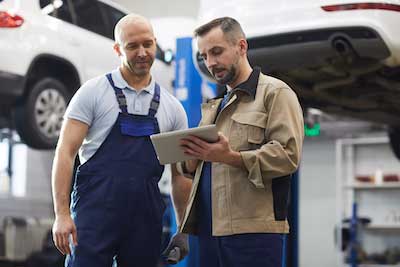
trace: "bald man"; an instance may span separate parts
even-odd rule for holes
[[[122,18],[115,27],[115,42],[114,49],[121,60],[121,66],[104,76],[96,77],[83,84],[72,99],[67,109],[55,155],[52,174],[52,182],[55,216],[53,228],[53,239],[60,252],[67,255],[66,266],[81,267],[111,267],[115,258],[119,266],[156,266],[160,255],[160,245],[162,229],[162,218],[165,207],[158,188],[158,182],[165,168],[158,161],[149,137],[157,133],[187,128],[187,118],[181,103],[156,83],[150,73],[156,52],[156,41],[151,24],[142,16],[131,14]],[[181,219],[191,185],[191,181],[177,174],[176,167],[172,165],[172,192],[178,223]],[[180,247],[181,259],[187,254],[187,239],[182,235],[174,245]],[[70,198],[72,173],[74,159],[78,152],[81,164],[77,170]]]

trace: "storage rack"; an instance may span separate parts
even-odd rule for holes
[[[338,246],[338,266],[377,267],[400,267],[400,260],[395,264],[366,264],[360,263],[350,257],[351,253],[341,251],[342,243],[342,229],[346,225],[342,222],[346,218],[351,219],[354,208],[354,203],[357,203],[358,218],[369,218],[371,222],[363,226],[357,223],[356,240],[351,240],[350,245],[360,245],[368,254],[375,253],[381,253],[386,249],[400,248],[400,182],[381,182],[377,183],[373,182],[373,178],[377,178],[380,172],[384,175],[387,174],[396,174],[400,176],[400,161],[394,157],[389,145],[389,141],[387,137],[367,137],[364,138],[339,139],[336,143],[336,161],[337,221],[338,229],[336,232],[336,238]],[[354,178],[361,175],[368,175],[372,177],[371,182],[359,182]]]

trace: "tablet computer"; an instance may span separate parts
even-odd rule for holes
[[[196,136],[208,142],[216,142],[218,139],[218,133],[216,125],[212,125],[202,126],[194,128],[184,129],[186,130],[180,130],[156,134],[150,136],[152,142],[159,160],[160,164],[165,164],[174,163],[190,159],[193,159],[193,157],[186,155],[180,145],[180,140],[190,135]]]

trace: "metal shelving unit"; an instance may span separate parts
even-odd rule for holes
[[[343,220],[347,218],[355,233],[350,234],[351,238],[357,237],[349,245],[356,244],[360,247],[369,255],[373,253],[381,253],[385,250],[400,246],[400,182],[383,182],[375,177],[377,183],[371,182],[360,182],[356,180],[356,176],[363,176],[374,177],[378,170],[385,174],[395,174],[400,175],[400,162],[395,158],[390,149],[388,137],[382,137],[347,139],[339,139],[336,143],[336,167],[337,201],[337,225],[339,225],[336,235],[336,239],[338,242],[338,262],[337,266],[349,266],[345,261],[346,257],[351,259],[350,266],[364,267],[400,267],[400,261],[394,265],[366,264],[358,264],[356,261],[356,253],[348,255],[340,250],[342,246],[342,228],[345,226]],[[360,218],[364,218],[364,225],[360,224]],[[370,223],[366,222],[370,219]]]

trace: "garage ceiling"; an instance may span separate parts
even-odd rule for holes
[[[114,0],[114,2],[120,4],[128,9],[133,12],[138,13],[145,16],[149,18],[166,17],[173,16],[177,16],[196,17],[197,15],[200,0],[171,0],[167,1],[153,0],[143,1],[121,0]]]

